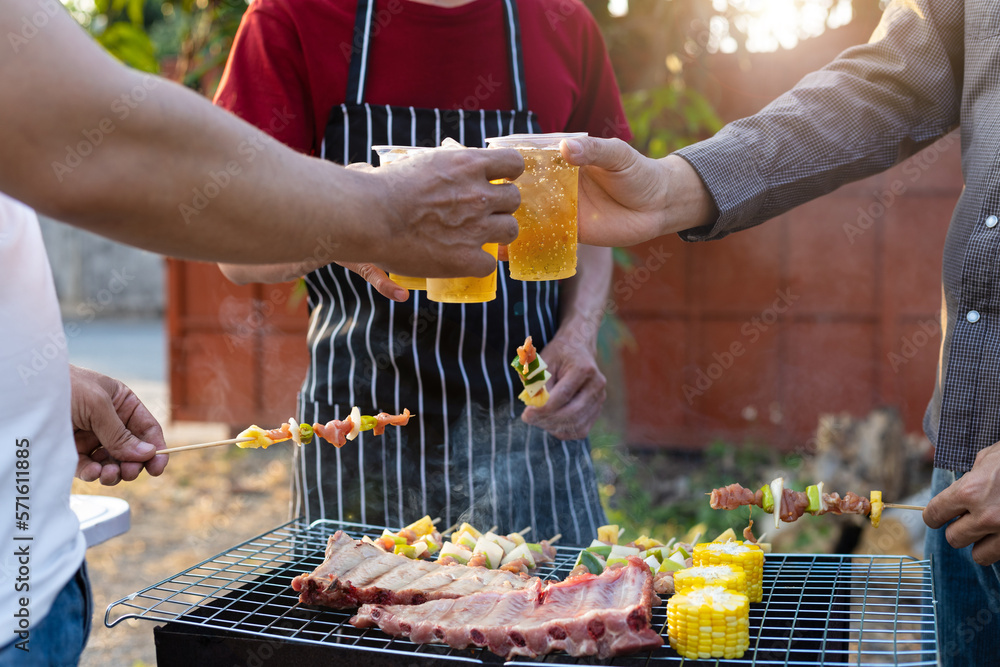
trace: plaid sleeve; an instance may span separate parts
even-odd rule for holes
[[[712,225],[683,232],[682,239],[693,241],[716,239],[756,225],[847,183],[887,169],[953,128],[959,122],[964,44],[962,1],[892,0],[869,43],[849,49],[824,68],[803,78],[796,86],[755,115],[728,124],[716,136],[675,153],[689,162],[701,177],[718,207],[719,216]]]

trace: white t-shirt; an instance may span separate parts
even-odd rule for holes
[[[49,611],[56,596],[81,566],[86,546],[77,519],[68,502],[77,460],[70,417],[70,385],[67,346],[51,273],[36,215],[31,209],[0,193],[0,646],[25,637],[16,633],[36,626]]]

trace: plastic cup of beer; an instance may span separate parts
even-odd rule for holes
[[[397,160],[413,154],[432,149],[429,147],[418,147],[395,145],[380,145],[371,147],[379,157],[380,165],[385,165]],[[427,290],[427,280],[423,278],[404,276],[392,273],[388,273],[388,277],[394,282],[405,289],[412,290]]]
[[[495,268],[490,275],[483,278],[468,277],[464,278],[427,278],[427,298],[432,301],[446,303],[478,303],[491,301],[496,298],[497,284],[497,272]],[[497,257],[499,244],[484,244],[483,249],[488,252],[495,258]]]
[[[514,182],[520,190],[521,204],[514,214],[519,224],[518,238],[508,246],[510,277],[517,280],[530,281],[558,280],[570,277],[576,274],[577,247],[578,168],[564,160],[559,151],[559,144],[564,139],[583,137],[587,133],[549,133],[545,134],[521,134],[487,139],[489,148],[513,148],[520,152],[525,162],[525,171]]]

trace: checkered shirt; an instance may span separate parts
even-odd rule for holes
[[[754,116],[727,125],[716,137],[679,151],[704,180],[721,213],[714,224],[682,234],[689,241],[716,239],[758,224],[844,184],[887,169],[960,125],[965,187],[953,215],[944,250],[942,323],[945,334],[935,390],[924,420],[925,432],[936,446],[934,466],[955,471],[969,471],[978,451],[1000,440],[1000,228],[994,216],[1000,216],[1000,0],[893,0],[868,44],[849,49],[822,70],[805,76],[795,87]]]

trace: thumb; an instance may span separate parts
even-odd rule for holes
[[[129,431],[122,421],[109,397],[95,405],[91,411],[90,430],[101,444],[115,460],[121,461],[144,462],[155,456],[156,451],[155,445],[141,440]]]
[[[560,146],[563,158],[572,164],[578,166],[592,165],[610,171],[624,171],[634,164],[638,153],[626,143],[619,139],[606,139],[594,137],[580,137],[571,139],[564,139]]]

